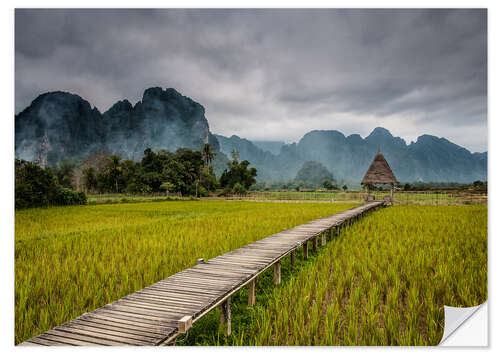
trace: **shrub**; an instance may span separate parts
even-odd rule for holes
[[[243,185],[238,182],[239,183],[234,184],[232,191],[233,194],[242,195],[246,194],[247,191]]]
[[[86,204],[87,200],[85,193],[81,192],[76,192],[57,184],[56,180],[50,168],[43,168],[33,163],[22,160],[15,160],[15,209],[23,208],[40,207],[52,205],[63,205]]]

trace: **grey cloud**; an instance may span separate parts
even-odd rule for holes
[[[39,10],[17,9],[16,14],[16,113],[27,106],[38,94],[51,90],[67,90],[79,94],[104,112],[116,101],[125,98],[134,103],[140,99],[144,89],[151,86],[173,87],[205,106],[212,131],[223,134],[235,134],[252,139],[296,140],[311,129],[336,129],[366,135],[376,126],[386,126],[393,134],[412,140],[424,133],[447,137],[451,126],[456,142],[474,151],[487,150],[487,10],[470,9],[452,10],[372,9],[297,9],[245,10],[205,9],[127,10],[109,9]]]

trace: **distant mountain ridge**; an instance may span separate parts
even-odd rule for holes
[[[379,148],[389,163],[397,178],[401,182],[425,181],[444,182],[471,182],[475,180],[487,180],[487,153],[473,153],[445,139],[429,135],[423,135],[408,145],[401,137],[395,137],[385,128],[377,127],[364,139],[357,134],[347,136],[336,130],[316,130],[309,132],[302,137],[299,142],[282,146],[279,155],[273,155],[269,152],[259,153],[257,146],[251,147],[248,140],[234,136],[227,138],[215,135],[221,144],[221,151],[225,152],[229,148],[239,151],[241,159],[246,159],[255,164],[260,176],[274,180],[291,180],[306,161],[312,161],[319,162],[332,172],[337,180],[360,182]]]
[[[314,161],[322,164],[339,180],[359,183],[379,147],[383,153],[399,181],[442,181],[469,182],[487,179],[487,153],[472,153],[446,139],[424,134],[408,145],[403,139],[394,136],[386,129],[377,126],[364,140],[358,133],[347,136],[336,130],[316,130],[306,133],[297,143],[287,144],[276,142],[254,142],[234,135],[230,137],[212,134],[202,105],[170,88],[153,87],[145,90],[142,99],[133,106],[127,99],[116,102],[108,111],[102,113],[78,95],[59,91],[46,93],[39,96],[25,109],[15,116],[15,153],[18,158],[53,166],[65,158],[82,159],[95,150],[106,150],[128,159],[139,160],[146,148],[175,150],[181,146],[199,150],[206,141],[211,144],[216,156],[214,164],[217,174],[221,173],[233,149],[240,153],[240,159],[250,161],[251,165],[258,169],[258,181],[273,181],[293,179],[305,162]]]

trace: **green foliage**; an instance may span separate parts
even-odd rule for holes
[[[160,189],[165,190],[167,194],[175,188],[175,185],[173,183],[166,181],[167,182],[163,182],[160,186]]]
[[[313,183],[314,184],[322,184],[326,181],[334,181],[332,173],[322,164],[318,162],[312,161],[306,161],[298,172],[295,180]]]
[[[34,163],[16,159],[15,162],[15,209],[35,207],[41,207],[55,205],[62,205],[85,204],[87,200],[86,195],[82,192],[76,192],[64,187],[57,183],[57,180],[50,168],[42,168]]]
[[[73,173],[77,166],[75,160],[71,160],[63,159],[59,164],[54,170],[54,173],[56,177],[57,181],[61,186],[72,189],[73,188]]]
[[[211,152],[210,145],[205,145],[202,151],[194,151],[190,149],[180,148],[174,153],[164,150],[156,152],[148,148],[144,152],[144,156],[139,164],[129,160],[122,161],[119,155],[108,155],[100,167],[89,165],[82,170],[84,186],[89,192],[110,193],[147,193],[164,191],[181,193],[183,195],[206,195],[217,188],[217,180],[210,163],[216,155]],[[162,185],[166,182],[170,183],[168,187]]]
[[[238,182],[236,183],[235,183],[232,189],[232,193],[238,195],[244,195],[247,191],[243,185]]]
[[[221,176],[220,181],[220,185],[225,188],[227,187],[232,188],[238,183],[244,187],[247,190],[254,184],[256,183],[257,170],[253,167],[247,167],[250,165],[249,161],[245,160],[241,162],[238,162],[239,155],[237,152],[233,152],[233,158],[232,162],[228,163],[228,169],[224,170]]]
[[[329,180],[325,180],[322,185],[323,185],[324,188],[328,190],[338,190],[338,186],[333,181]]]

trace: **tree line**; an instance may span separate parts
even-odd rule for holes
[[[98,151],[91,154],[84,160],[80,162],[73,160],[64,160],[54,168],[42,168],[36,164],[16,159],[16,208],[53,205],[53,199],[40,199],[40,195],[31,194],[33,186],[44,187],[45,193],[57,187],[79,195],[83,198],[85,194],[108,193],[121,193],[142,194],[163,192],[168,195],[174,193],[178,195],[199,197],[208,195],[218,189],[222,189],[221,194],[243,194],[256,182],[257,170],[246,160],[239,162],[239,156],[238,152],[233,152],[232,158],[218,181],[211,164],[215,156],[209,144],[205,144],[201,150],[194,150],[186,148],[180,148],[175,152],[164,150],[154,151],[150,148],[146,149],[140,162],[124,159],[117,155],[102,151]],[[34,175],[50,178],[38,185],[38,180]]]

